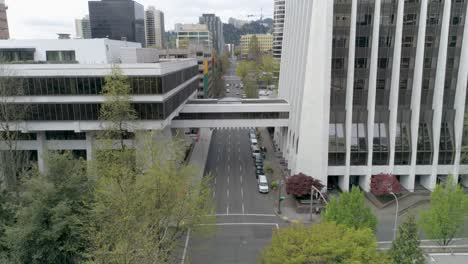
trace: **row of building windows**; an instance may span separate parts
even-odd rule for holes
[[[26,106],[27,113],[26,114],[25,120],[30,121],[60,121],[83,120],[99,120],[99,116],[101,105],[99,104],[30,104]],[[134,103],[133,105],[137,115],[137,118],[143,120],[161,120],[165,119],[191,95],[197,88],[197,82],[195,81],[186,86],[185,88],[162,103]],[[12,104],[11,106],[15,107],[17,106]]]
[[[234,119],[289,119],[289,113],[287,112],[243,112],[241,113],[181,113],[173,120],[213,120]]]
[[[105,83],[105,77],[91,77],[31,77],[17,78],[17,84],[23,88],[17,89],[12,89],[12,95],[98,95],[102,94]],[[128,83],[130,86],[132,94],[164,94],[189,80],[198,74],[198,67],[194,66],[189,68],[175,72],[162,76],[132,76],[128,77]]]

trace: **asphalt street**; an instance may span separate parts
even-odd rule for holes
[[[248,131],[247,127],[242,129],[218,129],[213,132],[204,175],[209,174],[213,177],[212,184],[213,196],[216,205],[213,214],[216,219],[215,223],[207,225],[214,225],[214,232],[209,231],[207,235],[198,233],[186,237],[187,253],[186,260],[190,263],[198,264],[221,263],[225,264],[236,263],[256,263],[261,250],[271,241],[272,232],[284,223],[274,214],[273,207],[274,202],[266,195],[258,192],[254,163],[251,153]],[[226,91],[226,97],[242,97],[242,90],[234,85],[241,84],[240,78],[235,75],[236,60],[231,58],[229,68],[224,76],[225,84],[229,84],[229,92]]]
[[[213,132],[206,168],[206,173],[212,175],[213,195],[216,205],[215,213],[216,217],[215,232],[210,236],[204,236],[196,235],[191,237],[188,242],[190,263],[256,263],[259,254],[271,239],[272,231],[280,226],[281,220],[273,213],[273,204],[268,195],[259,193],[254,168],[254,163],[252,159],[248,134],[248,129],[220,129]]]

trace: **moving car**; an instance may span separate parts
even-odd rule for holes
[[[267,179],[265,175],[259,175],[258,178],[258,189],[260,193],[268,193],[269,191],[268,183]]]

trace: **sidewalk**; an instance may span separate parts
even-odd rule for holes
[[[194,175],[193,182],[196,183],[200,182],[204,174],[206,163],[208,157],[208,153],[211,141],[212,133],[213,131],[207,128],[201,128],[199,132],[199,138],[194,142],[194,146],[193,150],[190,155],[189,160],[189,164],[197,167],[198,171],[196,175]]]
[[[301,222],[307,224],[316,223],[320,222],[320,216],[313,213],[312,220],[309,213],[297,213],[296,210],[295,198],[293,196],[286,194],[285,184],[282,184],[281,189],[281,194],[285,199],[281,203],[281,215],[277,214],[278,208],[278,190],[271,191],[270,195],[274,202],[274,210],[276,214],[285,221],[290,223],[297,222]],[[272,166],[273,170],[273,174],[267,176],[270,176],[270,182],[275,181],[279,182],[279,180],[285,181],[286,177],[289,176],[284,173],[279,160],[275,151],[272,139],[270,135],[266,129],[259,129],[260,133],[261,141],[261,145],[267,149],[266,156],[266,161]]]

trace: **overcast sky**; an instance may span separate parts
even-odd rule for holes
[[[74,25],[74,19],[81,17],[88,13],[88,0],[5,0],[8,7],[8,19],[11,38],[21,39],[28,38],[56,38],[56,33],[66,33],[75,34]],[[165,24],[166,30],[170,30],[174,28],[174,23],[198,23],[198,17],[203,13],[216,13],[226,24],[229,17],[234,17],[240,19],[247,19],[248,14],[260,15],[262,7],[264,17],[272,17],[273,7],[273,0],[136,0],[145,7],[152,5],[161,10],[165,13]]]

